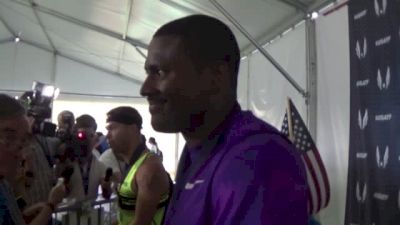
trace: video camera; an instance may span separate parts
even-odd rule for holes
[[[45,136],[55,136],[56,125],[44,120],[51,118],[52,108],[53,99],[59,94],[59,89],[54,87],[54,86],[35,81],[32,86],[32,90],[23,93],[19,99],[21,103],[27,107],[28,112],[28,116],[32,116],[35,120],[31,131],[35,134],[41,134]]]
[[[81,132],[73,131],[70,135],[66,135],[65,134],[64,139],[60,140],[63,142],[61,148],[59,148],[56,154],[56,158],[63,162],[68,159],[73,162],[75,159],[85,157],[85,155],[92,149],[88,149],[88,137],[86,133],[85,132]]]

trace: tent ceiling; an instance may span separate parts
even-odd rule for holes
[[[231,26],[235,33],[243,54],[254,49],[250,43],[213,5],[209,0],[84,0],[0,0],[0,44],[11,40],[13,36],[18,35],[26,43],[37,46],[41,48],[104,70],[123,75],[142,82],[145,76],[143,69],[144,60],[143,53],[146,54],[146,49],[155,30],[166,22],[191,14],[199,13],[211,15],[219,18]],[[333,0],[218,0],[218,3],[224,7],[253,37],[262,44],[297,23],[309,12],[327,4]]]

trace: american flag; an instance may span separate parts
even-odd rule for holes
[[[288,99],[288,107],[284,117],[281,132],[289,138],[301,154],[302,159],[306,168],[307,176],[307,180],[309,188],[309,212],[312,216],[328,205],[330,198],[330,189],[328,177],[323,163],[313,140],[306,126],[297,110],[290,99]],[[291,115],[289,119],[287,115]]]

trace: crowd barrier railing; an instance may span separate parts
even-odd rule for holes
[[[118,197],[114,196],[110,199],[105,199],[89,200],[79,201],[72,204],[62,205],[56,209],[52,216],[52,225],[110,225],[116,220],[117,214],[117,198]]]

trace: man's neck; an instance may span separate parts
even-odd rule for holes
[[[132,156],[137,149],[140,144],[141,143],[132,143],[125,149],[123,150],[125,151],[121,151],[121,156],[123,161],[127,164],[129,164],[132,157]]]
[[[221,107],[217,110],[212,110],[214,111],[209,110],[202,115],[200,119],[201,121],[199,126],[193,127],[182,132],[188,146],[189,147],[194,147],[199,145],[224,121],[235,105],[235,101],[233,103],[224,105],[227,107]]]

